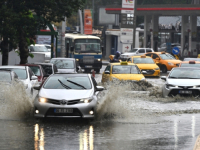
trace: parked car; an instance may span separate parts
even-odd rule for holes
[[[48,50],[45,46],[46,45],[40,44],[36,44],[34,45],[30,45],[29,48],[30,53],[35,54],[45,54],[45,62],[49,62],[51,58],[51,51]]]
[[[181,62],[181,61],[176,59],[175,57],[168,53],[164,52],[153,52],[151,53],[147,53],[144,55],[151,57],[160,68],[160,71],[161,69],[162,73],[166,73],[167,71],[171,71],[171,69],[175,67],[179,67],[179,65]]]
[[[57,67],[58,71],[58,72],[63,73],[77,73],[78,69],[76,62],[77,61],[73,58],[52,58],[50,61],[50,63],[52,63]]]
[[[120,56],[122,58],[128,58],[132,56],[137,56],[144,55],[146,53],[150,52],[154,52],[154,50],[150,48],[137,48],[130,50],[130,51],[125,53]]]
[[[57,73],[52,75],[45,81],[44,85],[40,88],[39,86],[35,86],[34,89],[39,90],[39,92],[34,102],[35,112],[35,117],[42,118],[48,117],[81,118],[92,119],[94,118],[96,114],[97,96],[96,92],[101,91],[105,88],[102,87],[97,85],[95,79],[89,74],[62,74]]]
[[[200,77],[200,68],[188,67],[180,67],[176,68],[173,68],[169,75],[166,77],[167,76],[163,76],[160,78],[166,81],[162,89],[163,93],[163,97],[165,97],[169,96],[173,97],[177,95],[186,96],[192,96],[198,98],[200,95],[200,81],[199,83]]]
[[[38,79],[32,71],[28,66],[0,66],[0,70],[7,70],[14,71],[17,75],[20,80],[24,83],[26,90],[27,94],[30,94],[32,97],[33,93],[33,86],[37,84],[38,84]]]
[[[41,65],[35,64],[25,64],[22,66],[29,66],[33,72],[38,78],[38,80],[39,84],[43,84],[46,79],[49,75],[47,75]]]
[[[54,73],[58,72],[58,70],[56,66],[57,65],[55,65],[51,63],[45,63],[35,62],[37,63],[33,63],[36,64],[41,65],[43,69],[47,75],[56,74]]]

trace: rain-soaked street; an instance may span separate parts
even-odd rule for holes
[[[10,89],[3,87],[4,93],[4,98],[6,101],[2,100],[0,104],[0,149],[5,150],[12,150],[16,149],[25,150],[31,149],[40,150],[61,150],[65,149],[76,150],[107,150],[105,149],[114,150],[189,150],[193,149],[196,140],[200,132],[200,99],[178,97],[170,98],[162,98],[161,93],[161,88],[164,83],[160,78],[147,78],[149,84],[137,85],[134,86],[135,91],[130,89],[129,85],[119,86],[113,85],[109,85],[105,91],[99,93],[99,103],[97,108],[98,116],[94,121],[90,121],[70,119],[57,119],[37,120],[33,118],[33,107],[32,100],[23,94],[25,93],[20,94],[20,88],[14,87]],[[96,74],[95,78],[99,83],[101,80],[101,74]],[[100,72],[102,73],[105,68],[105,65]]]

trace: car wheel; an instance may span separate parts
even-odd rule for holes
[[[100,73],[100,69],[95,69],[96,74],[97,73]]]
[[[167,71],[167,67],[164,65],[162,65],[161,68],[162,73],[166,73]]]

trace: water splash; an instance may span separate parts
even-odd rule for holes
[[[13,82],[12,84],[8,84],[0,83],[0,93],[1,97],[0,102],[0,119],[13,120],[26,119],[24,118],[31,117],[33,113],[33,101],[27,94],[24,87],[23,83],[19,82]]]

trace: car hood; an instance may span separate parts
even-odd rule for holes
[[[77,72],[73,69],[58,69],[58,72],[61,73],[75,73]]]
[[[112,74],[112,77],[115,78],[119,79],[120,80],[137,80],[138,81],[142,79],[143,78],[144,78],[143,74]]]
[[[199,79],[169,79],[168,77],[167,82],[169,84],[170,84],[178,86],[189,86],[200,85],[200,83],[199,81],[198,83]]]
[[[78,90],[62,89],[41,89],[39,93],[39,96],[42,97],[46,98],[55,99],[61,100],[63,99],[68,100],[72,100],[86,98],[92,97],[93,93],[93,90],[92,89],[86,90]]]
[[[180,60],[167,60],[165,61],[170,62],[176,64],[183,62]]]
[[[156,64],[135,64],[141,69],[152,69],[159,68]]]

